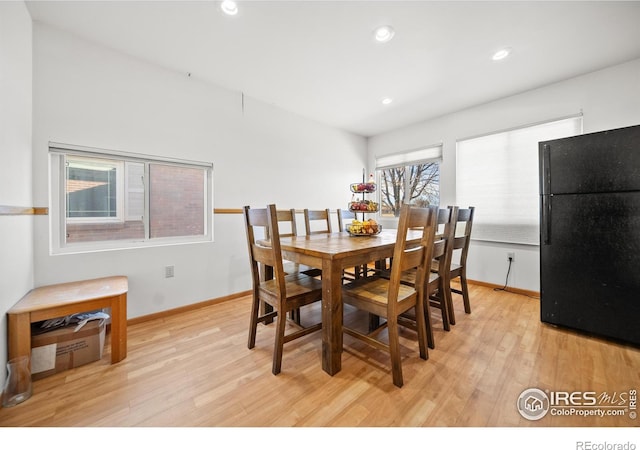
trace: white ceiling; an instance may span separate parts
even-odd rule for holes
[[[400,127],[640,57],[640,1],[497,2],[466,1],[239,1],[239,14],[233,17],[222,15],[217,1],[41,1],[27,1],[32,18],[156,64],[205,80],[299,114],[367,137]],[[396,33],[392,41],[384,45],[373,41],[373,29],[380,25],[392,25]],[[512,56],[497,63],[490,59],[495,50],[511,46]],[[389,96],[395,101],[383,107],[381,98]]]

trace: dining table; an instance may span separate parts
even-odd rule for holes
[[[384,229],[378,234],[363,236],[350,234],[346,231],[305,236],[282,237],[280,241],[283,259],[317,268],[322,269],[322,367],[324,371],[333,376],[341,370],[341,357],[343,346],[343,309],[342,296],[343,272],[345,268],[381,261],[393,256],[397,234],[396,230]],[[422,233],[418,230],[409,230],[408,241],[419,242]]]

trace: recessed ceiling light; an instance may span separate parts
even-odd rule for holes
[[[383,105],[388,105],[392,103],[393,101],[393,99],[388,97],[386,97],[382,99],[381,102]]]
[[[232,0],[225,0],[221,3],[220,7],[223,12],[228,15],[235,16],[238,12],[238,8],[236,2]]]
[[[496,52],[492,57],[493,61],[498,61],[506,58],[511,53],[511,49],[509,48],[505,48]]]
[[[374,32],[374,36],[376,41],[384,43],[390,41],[393,37],[395,33],[394,29],[390,26],[379,26]]]

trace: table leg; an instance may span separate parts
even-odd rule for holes
[[[323,296],[322,301],[322,362],[323,370],[332,376],[341,370],[341,357],[343,341],[343,334],[342,330],[343,320],[343,306],[341,297],[342,275],[342,269],[339,265],[323,260],[322,275]]]
[[[111,319],[111,363],[113,364],[118,362],[125,358],[127,354],[127,294],[125,293],[112,299],[110,307],[112,316]]]
[[[23,314],[8,314],[8,338],[9,343],[8,354],[8,358],[11,359],[21,356],[26,356],[30,357],[31,349],[31,332],[30,313],[25,313]]]

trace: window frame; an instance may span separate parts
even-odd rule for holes
[[[66,220],[77,224],[90,223],[98,224],[101,223],[123,223],[126,219],[124,213],[124,193],[123,189],[124,185],[124,172],[125,162],[113,159],[88,158],[83,156],[73,155],[71,159],[76,161],[89,160],[96,160],[105,163],[112,164],[116,171],[116,217],[110,217],[91,216],[87,217],[67,217]],[[63,165],[62,169],[65,171],[69,163],[69,154],[64,154],[62,163]],[[64,188],[66,193],[66,184],[68,180],[65,172],[63,180],[65,184]],[[68,210],[65,203],[65,212]],[[66,195],[65,202],[66,203]]]
[[[375,172],[378,187],[377,192],[377,200],[380,206],[379,217],[388,220],[397,221],[398,217],[382,216],[382,185],[380,181],[384,170],[404,167],[404,182],[402,203],[406,203],[407,199],[407,193],[410,189],[410,167],[421,164],[438,163],[438,200],[440,200],[440,166],[443,160],[443,143],[438,143],[407,151],[378,156],[376,156]]]
[[[50,254],[84,253],[111,250],[208,242],[213,242],[213,163],[140,154],[49,142],[50,194]],[[100,159],[122,163],[122,182],[117,185],[126,186],[125,169],[126,162],[144,163],[144,215],[142,220],[144,225],[144,237],[70,243],[66,242],[66,181],[65,164],[67,155],[74,157]],[[204,203],[203,208],[204,234],[191,236],[150,237],[149,228],[150,219],[149,208],[149,164],[159,164],[200,169],[204,171]],[[122,199],[116,207],[119,211],[117,221],[112,218],[89,218],[90,220],[83,218],[75,218],[69,223],[111,223],[124,222],[127,217],[127,208],[125,204],[126,193],[122,191]]]

